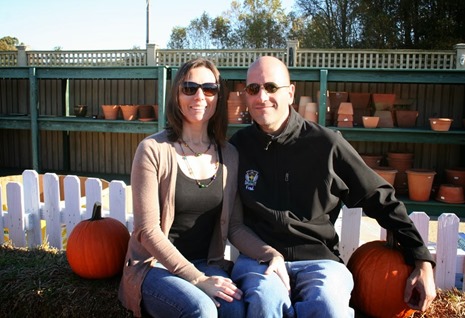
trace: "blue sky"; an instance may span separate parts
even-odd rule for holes
[[[135,46],[145,49],[146,37],[146,0],[0,0],[0,38],[7,36],[12,36],[29,46],[31,50],[52,50],[58,46],[65,50],[131,49]],[[223,12],[230,8],[231,0],[204,0],[200,1],[150,0],[149,33],[150,43],[158,44],[161,48],[165,48],[173,27],[178,26],[187,26],[191,20],[200,17],[205,10],[212,18],[218,16]],[[295,0],[281,0],[286,11],[291,10]]]

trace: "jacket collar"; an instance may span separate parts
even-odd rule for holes
[[[257,123],[253,123],[253,126],[255,133],[259,139],[261,144],[266,151],[269,147],[272,143],[284,144],[283,145],[292,143],[297,139],[300,134],[301,129],[305,122],[302,116],[295,111],[293,107],[289,106],[290,112],[288,120],[284,129],[280,134],[276,136],[263,132]]]

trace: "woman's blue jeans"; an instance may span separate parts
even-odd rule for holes
[[[285,263],[290,278],[291,290],[290,295],[279,277],[275,274],[263,275],[269,263],[261,263],[244,255],[240,255],[233,267],[232,278],[244,293],[243,297],[246,304],[246,317],[253,318],[312,317],[339,318],[354,317],[354,310],[349,307],[350,296],[353,288],[353,279],[351,273],[344,264],[330,260],[294,261]]]
[[[200,289],[189,282],[177,276],[172,274],[164,267],[158,263],[156,267],[152,268],[145,277],[142,287],[142,308],[144,313],[153,317],[171,318],[172,317],[195,317],[210,318],[219,317],[236,318],[245,316],[245,306],[243,300],[235,300],[230,303],[218,298],[217,299],[221,306],[217,308],[210,297]],[[225,271],[216,266],[209,266],[204,259],[199,261],[193,261],[194,265],[208,276],[217,276],[230,277]]]

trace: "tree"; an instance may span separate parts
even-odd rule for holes
[[[186,28],[180,27],[174,27],[171,33],[169,42],[167,43],[167,47],[170,49],[183,49],[188,47],[187,31]]]
[[[7,36],[0,39],[0,51],[15,51],[17,50],[16,46],[19,45],[19,40],[15,37],[14,37]]]
[[[190,48],[203,49],[207,49],[212,48],[211,39],[212,28],[211,25],[211,19],[207,13],[203,11],[203,14],[198,18],[191,21],[187,30],[187,35],[189,39]]]
[[[239,11],[238,21],[240,22],[236,31],[236,36],[238,36],[243,47],[260,48],[280,48],[285,47],[288,33],[289,33],[289,20],[282,7],[280,0],[244,0],[242,5],[243,10]]]
[[[315,44],[319,47],[324,47],[343,48],[352,47],[357,40],[357,29],[359,22],[357,14],[358,0],[296,0],[296,5],[301,16],[305,19],[304,26],[305,32],[301,32],[300,37],[301,43]]]
[[[280,0],[244,0],[243,3],[236,1],[231,1],[231,8],[219,17],[211,18],[204,12],[200,18],[192,20],[186,30],[187,39],[182,41],[180,37],[179,29],[173,29],[168,46],[170,48],[190,48],[194,49],[217,48],[272,48],[285,47],[290,23],[282,7]]]

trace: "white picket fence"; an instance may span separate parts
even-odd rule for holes
[[[7,211],[2,211],[0,221],[0,229],[5,228],[9,234],[0,236],[0,244],[8,238],[17,247],[33,247],[39,245],[46,238],[50,245],[62,249],[67,237],[80,221],[91,217],[94,202],[102,202],[102,185],[100,179],[94,178],[88,178],[85,182],[86,197],[81,197],[80,179],[76,176],[69,175],[64,178],[64,201],[60,201],[60,191],[58,175],[51,173],[47,173],[43,176],[44,202],[40,202],[39,195],[39,175],[33,170],[26,170],[22,174],[23,178],[22,183],[13,181],[6,184],[6,206],[0,197],[0,207],[7,206]],[[465,274],[465,251],[457,248],[457,244],[460,220],[454,213],[444,213],[438,219],[437,239],[435,244],[428,245],[436,261],[435,277],[437,288],[448,289],[455,287],[456,273]],[[349,209],[343,206],[341,216],[335,224],[340,237],[340,249],[343,260],[347,262],[354,250],[362,243],[360,237],[362,222],[362,212],[361,208]],[[130,199],[127,194],[126,185],[123,181],[112,181],[109,186],[108,205],[104,204],[102,210],[103,216],[115,218],[127,226],[128,230],[132,233],[133,225],[133,217],[127,203]],[[429,216],[423,212],[414,212],[410,216],[417,227],[424,241],[429,243]],[[228,245],[225,255],[227,259],[235,259],[237,252],[234,247]],[[380,229],[380,239],[384,239],[386,234],[384,229]],[[462,285],[462,290],[465,290],[465,281]],[[46,225],[44,230],[43,221]]]

